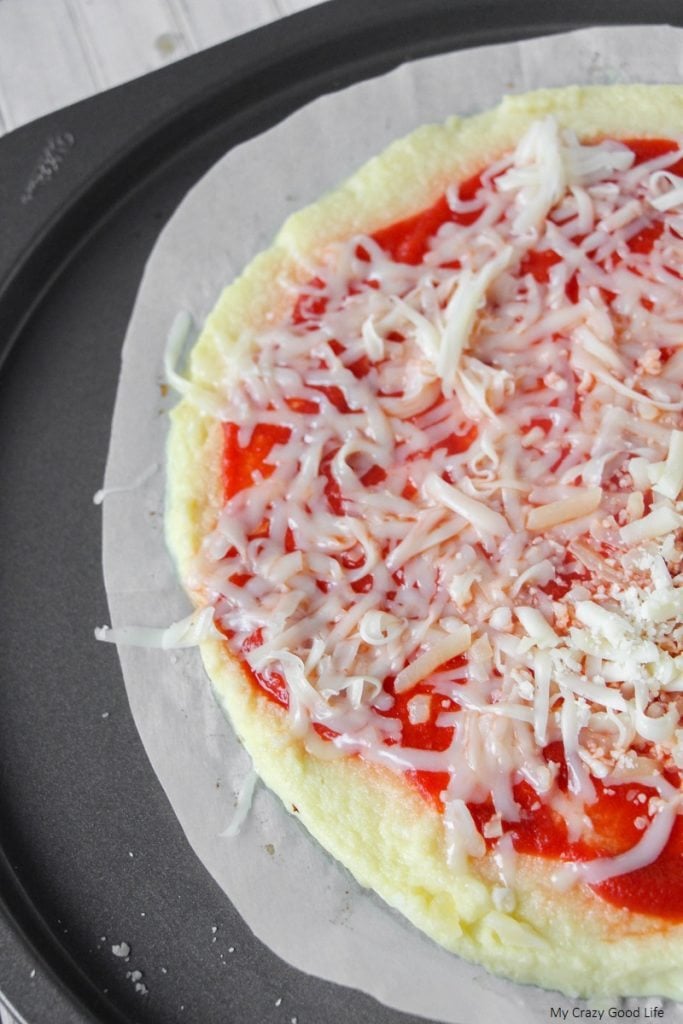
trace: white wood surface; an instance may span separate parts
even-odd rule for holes
[[[283,16],[311,6],[318,0],[0,0],[0,135],[53,110],[143,74]]]

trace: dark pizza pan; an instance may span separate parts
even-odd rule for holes
[[[32,123],[0,140],[0,637],[0,991],[30,1024],[131,1024],[276,1024],[398,1024],[412,1019],[359,994],[299,973],[283,964],[254,938],[193,854],[143,753],[130,716],[115,649],[94,643],[92,627],[108,618],[100,564],[100,518],[91,500],[103,477],[122,341],[144,264],[162,226],[190,187],[226,150],[276,123],[310,99],[392,68],[405,60],[466,47],[602,24],[683,23],[679,0],[575,0],[555,7],[542,0],[333,0]]]

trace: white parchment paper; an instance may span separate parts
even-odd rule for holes
[[[104,571],[113,625],[164,626],[186,614],[190,607],[178,584],[163,542],[165,412],[174,402],[162,394],[162,351],[175,312],[187,308],[201,324],[223,286],[268,244],[287,215],[316,198],[393,140],[423,123],[496,105],[503,93],[576,83],[653,82],[680,81],[683,68],[683,31],[663,26],[591,30],[426,59],[314,102],[263,135],[231,151],[193,188],[163,231],[147,265],[125,340],[105,486],[117,488],[148,474],[142,485],[106,496],[104,511]],[[169,653],[121,647],[120,655],[129,702],[146,751],[191,845],[257,936],[279,955],[301,970],[362,990],[403,1011],[458,1024],[503,1019],[509,1024],[549,1020],[552,1006],[573,1011],[579,1006],[554,994],[510,984],[441,950],[364,889],[322,851],[270,793],[258,787],[250,816],[236,839],[219,836],[230,820],[249,761],[215,703],[196,650]],[[683,1019],[676,1007],[668,1006],[666,1020]]]

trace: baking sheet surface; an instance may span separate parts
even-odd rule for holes
[[[183,308],[200,324],[227,283],[270,241],[287,215],[316,198],[393,140],[423,123],[492,107],[504,93],[576,83],[680,81],[683,62],[683,29],[638,27],[591,30],[426,59],[314,102],[271,130],[230,152],[192,190],[165,229],[149,261],[126,337],[105,487],[128,487],[108,494],[104,502],[104,567],[113,625],[166,626],[190,610],[163,544],[164,447],[168,410],[176,400],[163,387],[162,360],[166,336],[176,313]],[[257,787],[252,811],[236,839],[221,836],[233,814],[237,795],[250,770],[249,760],[213,699],[196,650],[166,652],[122,646],[120,654],[130,704],[147,753],[193,848],[258,937],[294,967],[369,993],[397,1009],[448,1022],[487,1021],[499,1013],[510,1024],[549,1020],[551,1007],[574,1011],[573,1001],[497,979],[436,947],[335,864],[263,787]],[[677,1007],[669,1006],[666,1020],[683,1018]]]

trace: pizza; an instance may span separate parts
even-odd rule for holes
[[[222,294],[192,353],[168,442],[167,538],[183,583],[203,617],[201,652],[211,683],[260,775],[326,850],[437,943],[508,978],[576,995],[683,995],[683,622],[683,87],[622,86],[550,90],[509,98],[491,112],[420,129],[376,157],[334,191],[288,220],[273,243]]]

